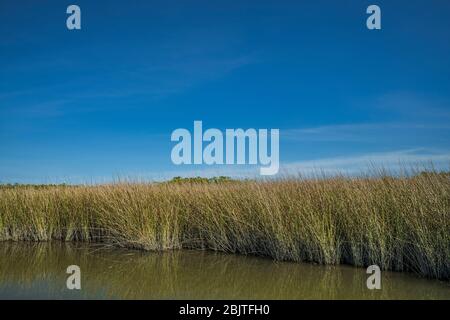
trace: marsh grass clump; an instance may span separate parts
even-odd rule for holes
[[[228,180],[205,183],[201,181],[180,179],[173,183],[151,184],[123,183],[93,186],[54,186],[38,188],[28,186],[0,187],[0,240],[15,240],[46,241],[50,240],[100,242],[118,246],[151,250],[179,249],[183,248],[216,250],[224,252],[267,256],[277,260],[304,261],[326,264],[348,264],[358,266],[377,264],[384,270],[409,271],[431,278],[450,279],[450,179],[448,174],[429,172],[425,174],[396,177],[381,174],[375,177],[342,177],[303,179],[299,178],[274,181],[240,181]]]

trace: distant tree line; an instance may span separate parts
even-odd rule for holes
[[[196,176],[198,177],[188,177],[184,178],[179,176],[177,176],[166,182],[169,183],[219,183],[235,181],[229,177],[225,176],[221,176],[209,178],[202,177]]]
[[[9,183],[3,184],[5,183],[0,183],[0,189],[6,189],[21,188],[25,187],[38,189],[42,189],[56,187],[67,187],[71,185],[69,185],[64,183],[60,184],[27,184],[13,183]]]

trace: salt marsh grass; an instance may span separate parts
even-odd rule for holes
[[[100,242],[110,245],[149,250],[188,249],[206,249],[232,253],[260,255],[278,260],[305,261],[323,264],[348,264],[358,266],[377,264],[384,270],[409,271],[428,277],[448,280],[450,276],[450,179],[448,174],[431,173],[393,177],[381,173],[375,177],[290,178],[274,181],[220,181],[212,183],[182,180],[175,183],[121,183],[91,186],[52,186],[36,188],[32,186],[0,187],[0,240],[13,240],[46,241],[50,240]]]

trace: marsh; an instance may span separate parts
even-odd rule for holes
[[[95,243],[125,248],[158,251],[181,249],[197,249],[228,253],[268,257],[276,261],[308,262],[329,265],[346,264],[361,267],[377,265],[383,270],[410,272],[428,278],[450,280],[450,180],[447,174],[432,172],[412,176],[396,177],[379,175],[374,177],[336,177],[321,179],[303,179],[299,178],[270,181],[229,181],[206,183],[194,180],[181,181],[173,183],[123,183],[103,185],[33,187],[21,186],[0,188],[0,240],[29,241],[57,241]]]

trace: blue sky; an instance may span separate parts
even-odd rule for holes
[[[415,162],[431,161],[448,169],[450,158],[450,3],[446,1],[205,1],[22,1],[2,0],[0,4],[0,182],[101,182],[119,178],[159,179],[177,175],[245,175],[250,168],[239,166],[208,167],[176,166],[171,163],[170,153],[174,143],[170,141],[170,133],[177,128],[192,128],[194,120],[202,120],[205,128],[280,128],[280,164],[285,170],[300,171],[315,168],[353,170],[370,162],[391,166],[403,161]],[[66,7],[71,4],[79,4],[82,14],[82,30],[70,31],[66,29]],[[380,5],[382,12],[382,31],[366,29],[366,7],[371,4]]]

